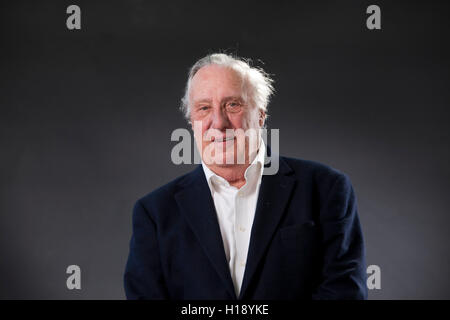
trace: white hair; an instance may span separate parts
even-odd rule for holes
[[[274,91],[272,84],[273,80],[263,69],[250,66],[250,60],[232,56],[222,53],[215,53],[206,56],[200,59],[190,68],[184,96],[181,100],[181,108],[180,108],[187,120],[190,119],[189,95],[192,79],[201,68],[210,65],[217,65],[230,68],[238,73],[243,81],[244,92],[246,103],[258,108],[266,113],[270,98]]]

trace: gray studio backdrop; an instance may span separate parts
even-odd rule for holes
[[[382,1],[327,2],[313,1],[240,2],[184,1],[10,1],[0,4],[0,107],[0,299],[124,299],[122,279],[131,233],[131,211],[135,200],[194,167],[176,166],[170,160],[172,130],[187,126],[178,108],[189,66],[198,58],[220,49],[252,59],[275,78],[276,94],[270,106],[268,127],[280,129],[281,153],[288,156],[314,160],[330,165],[348,174],[356,191],[367,251],[367,264],[381,267],[381,289],[368,292],[371,299],[450,298],[449,175],[449,21],[450,6],[444,2]],[[371,31],[366,28],[366,7],[374,3],[381,7],[382,30]],[[66,26],[66,7],[76,3],[81,9],[81,30],[68,30]],[[68,290],[66,268],[74,263],[82,268],[81,290]]]

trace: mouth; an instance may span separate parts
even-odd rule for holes
[[[236,137],[232,136],[230,137],[226,137],[214,139],[213,142],[224,142],[233,140]]]

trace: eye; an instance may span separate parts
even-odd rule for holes
[[[236,101],[231,101],[226,104],[226,108],[228,112],[238,112],[240,111],[242,106],[241,103],[240,103]]]
[[[209,106],[208,106],[204,105],[206,106],[201,106],[197,109],[200,111],[205,111],[209,109]]]

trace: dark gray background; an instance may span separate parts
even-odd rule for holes
[[[220,49],[253,59],[275,77],[276,94],[270,106],[268,128],[280,128],[281,154],[323,162],[349,174],[356,191],[367,250],[367,263],[380,265],[382,273],[382,290],[371,290],[368,297],[376,299],[450,298],[449,277],[449,142],[449,22],[450,6],[443,1],[376,1],[304,2],[278,1],[268,4],[262,2],[206,1],[76,1],[9,1],[1,3],[0,72],[0,151],[0,298],[41,299],[124,299],[122,278],[131,232],[131,209],[136,199],[189,170],[193,166],[174,166],[170,159],[172,129],[187,126],[178,108],[188,68],[196,59]],[[80,5],[82,12],[82,30],[69,32],[66,27],[66,7],[71,4]],[[382,9],[382,31],[369,31],[366,27],[366,7],[377,3]],[[82,268],[82,290],[67,291],[65,269],[72,263]]]

